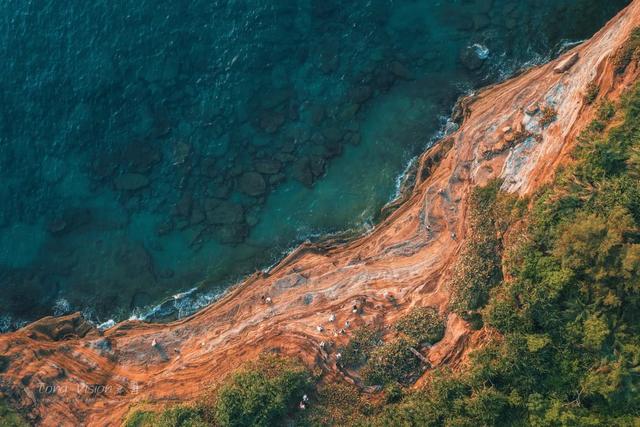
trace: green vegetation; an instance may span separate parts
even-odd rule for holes
[[[613,62],[616,74],[622,74],[633,60],[637,61],[640,50],[640,27],[638,27],[633,30],[631,35],[615,54],[613,58]]]
[[[296,425],[307,426],[336,426],[353,425],[361,423],[366,415],[371,413],[371,405],[361,396],[358,387],[344,383],[334,383],[319,386],[314,401],[301,417]]]
[[[177,405],[166,409],[160,412],[156,412],[148,410],[138,409],[130,413],[126,418],[123,424],[124,427],[205,427],[209,425],[205,421],[201,410],[194,407],[183,405]]]
[[[340,363],[347,368],[352,369],[360,367],[366,363],[372,351],[378,346],[382,344],[382,335],[381,331],[372,327],[366,325],[355,329],[349,343],[344,347],[339,348],[338,351],[341,355]]]
[[[587,105],[591,105],[596,99],[599,93],[599,87],[595,81],[592,81],[587,85],[584,96],[584,101]]]
[[[469,229],[468,242],[460,256],[457,264],[454,269],[450,286],[452,292],[451,303],[452,309],[466,318],[473,316],[473,312],[483,306],[487,301],[490,289],[499,284],[502,279],[501,263],[502,245],[502,237],[513,217],[518,214],[521,207],[515,198],[499,191],[501,184],[499,180],[494,180],[484,187],[477,187],[470,196],[468,221]]]
[[[14,410],[2,399],[0,399],[0,426],[7,427],[27,427],[29,424]]]
[[[399,335],[386,342],[382,341],[382,331],[368,326],[363,326],[355,330],[352,337],[347,345],[338,349],[341,356],[340,362],[342,366],[351,369],[360,369],[360,374],[367,385],[378,385],[411,384],[422,372],[420,368],[424,364],[414,352],[419,350],[422,345],[435,343],[441,339],[444,333],[444,320],[433,307],[416,307],[397,322],[395,328]],[[397,394],[389,390],[389,395]]]
[[[251,363],[247,364],[231,375],[212,391],[206,394],[196,406],[181,405],[169,407],[159,412],[141,409],[135,410],[127,416],[123,424],[126,427],[181,427],[222,426],[269,426],[281,424],[290,414],[303,395],[309,391],[313,383],[311,374],[303,365],[296,361],[272,355],[266,355]]]
[[[303,365],[291,360],[273,356],[266,356],[233,374],[216,390],[214,403],[212,407],[215,421],[222,426],[271,426],[284,419],[300,400],[303,395],[310,390],[312,383],[312,377]]]
[[[411,352],[411,348],[416,347],[417,342],[403,337],[399,337],[386,343],[372,351],[368,361],[361,371],[362,376],[368,385],[384,385],[396,382],[403,384],[409,384],[419,377],[421,363],[417,356]]]
[[[396,327],[397,331],[404,334],[421,345],[426,344],[433,344],[442,339],[445,327],[443,317],[439,315],[436,309],[432,307],[417,307],[397,322]]]

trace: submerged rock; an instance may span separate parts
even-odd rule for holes
[[[262,174],[270,175],[275,174],[279,172],[282,166],[281,162],[275,159],[263,159],[256,162],[255,165],[256,171]]]
[[[311,187],[313,183],[314,178],[310,163],[310,159],[308,157],[304,157],[297,160],[293,165],[291,171],[293,178],[300,182],[307,187]]]
[[[314,156],[310,158],[310,163],[309,163],[312,174],[316,177],[318,177],[324,174],[326,162],[325,162],[324,158],[323,158],[319,156]]]
[[[184,217],[188,217],[190,215],[193,202],[192,194],[186,192],[176,203],[174,211],[176,216]]]
[[[267,188],[266,183],[264,179],[260,173],[254,172],[245,172],[240,178],[238,182],[239,190],[248,195],[253,196],[259,196],[265,193]]]
[[[249,229],[247,224],[243,222],[244,223],[228,224],[216,228],[214,235],[217,240],[222,243],[233,244],[240,243],[244,241],[248,235]]]
[[[220,201],[214,206],[209,206],[206,212],[206,217],[209,223],[214,224],[229,224],[240,223],[244,221],[244,210],[241,205],[228,201]]]
[[[373,91],[371,87],[365,85],[354,88],[351,92],[351,100],[357,104],[361,104],[369,100],[373,95]]]
[[[284,113],[278,111],[264,110],[260,115],[259,123],[259,127],[266,133],[271,134],[277,132],[284,123],[286,118]]]
[[[466,47],[461,51],[460,56],[460,60],[463,65],[470,71],[475,71],[482,67],[485,61],[488,57],[489,53],[488,48],[477,43]]]
[[[124,163],[130,171],[138,173],[148,173],[153,166],[160,161],[162,157],[160,149],[158,145],[147,142],[138,141],[134,141],[126,147],[123,153],[123,161]]]
[[[411,72],[406,66],[401,63],[397,61],[395,61],[391,63],[390,70],[393,74],[395,76],[400,79],[405,80],[411,80],[413,77]]]
[[[141,189],[149,185],[149,180],[147,176],[141,174],[135,173],[126,173],[119,176],[114,179],[114,184],[116,189],[120,190],[129,191],[133,191]]]
[[[55,218],[49,222],[47,228],[50,233],[56,235],[60,235],[68,233],[82,226],[89,224],[92,219],[92,215],[90,209],[77,208],[79,209],[71,208],[65,210],[60,216]]]

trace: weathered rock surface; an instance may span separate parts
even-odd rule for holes
[[[573,52],[565,58],[560,61],[554,68],[554,72],[559,73],[563,73],[570,69],[574,65],[578,62],[579,58],[579,52]]]

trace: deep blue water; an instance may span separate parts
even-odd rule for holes
[[[521,67],[551,58],[566,44],[589,37],[628,0],[464,0],[454,1],[380,0],[345,2],[336,0],[114,1],[6,0],[0,3],[0,108],[0,330],[40,316],[80,310],[96,322],[143,313],[166,297],[198,287],[200,291],[173,303],[191,309],[249,273],[272,264],[296,243],[347,230],[357,232],[372,226],[381,207],[394,196],[398,178],[410,160],[430,144],[459,95],[512,74]]]

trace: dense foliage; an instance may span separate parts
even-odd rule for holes
[[[195,407],[184,405],[177,405],[179,406],[170,407],[160,412],[156,412],[148,410],[136,410],[129,414],[123,423],[124,427],[204,427],[210,425],[205,422],[201,411]]]
[[[494,180],[484,187],[478,187],[472,192],[469,202],[468,226],[469,228],[467,242],[454,269],[450,285],[451,291],[451,305],[454,311],[466,318],[470,318],[474,311],[482,307],[487,301],[490,289],[499,284],[502,279],[501,258],[503,247],[502,237],[512,219],[519,211],[520,206],[515,197],[500,192],[501,181]]]
[[[307,410],[303,413],[297,421],[296,425],[307,426],[341,426],[358,424],[363,418],[365,414],[369,414],[372,410],[372,406],[360,393],[359,389],[352,385],[344,383],[333,383],[319,386],[314,400]]]
[[[629,64],[634,60],[638,60],[640,48],[640,27],[634,30],[629,38],[618,50],[614,56],[613,61],[616,73],[622,74]]]
[[[305,393],[309,391],[312,384],[312,375],[303,365],[296,361],[272,355],[266,355],[236,371],[211,392],[206,394],[197,406],[173,406],[159,412],[144,410],[135,410],[126,419],[124,425],[128,427],[197,427],[214,425],[219,426],[269,426],[281,423],[292,411]]]
[[[379,330],[367,325],[364,325],[354,330],[349,343],[345,346],[338,349],[338,351],[341,355],[340,363],[347,368],[358,368],[367,362],[372,351],[382,343],[382,332]]]
[[[431,307],[416,307],[405,316],[398,321],[395,326],[397,331],[404,334],[421,345],[428,344],[433,344],[442,339],[445,328],[443,317],[439,314],[435,308]]]
[[[367,385],[378,385],[409,384],[417,378],[425,364],[416,354],[423,345],[430,345],[440,340],[444,334],[444,318],[432,307],[415,307],[395,324],[395,328],[398,334],[384,342],[382,338],[382,331],[366,325],[355,330],[348,344],[337,351],[341,354],[340,365],[352,369],[362,368],[359,373]]]
[[[361,374],[367,385],[384,385],[395,382],[405,384],[409,384],[419,377],[421,362],[411,350],[418,345],[416,341],[403,337],[397,337],[373,350],[366,364],[361,370]]]
[[[0,426],[7,427],[24,427],[28,426],[27,422],[22,419],[19,414],[9,407],[4,401],[5,400],[0,399]]]
[[[215,393],[214,416],[218,424],[222,426],[268,426],[284,419],[287,414],[310,388],[312,381],[311,375],[304,366],[292,360],[272,356],[262,358],[243,369],[233,374]]]

